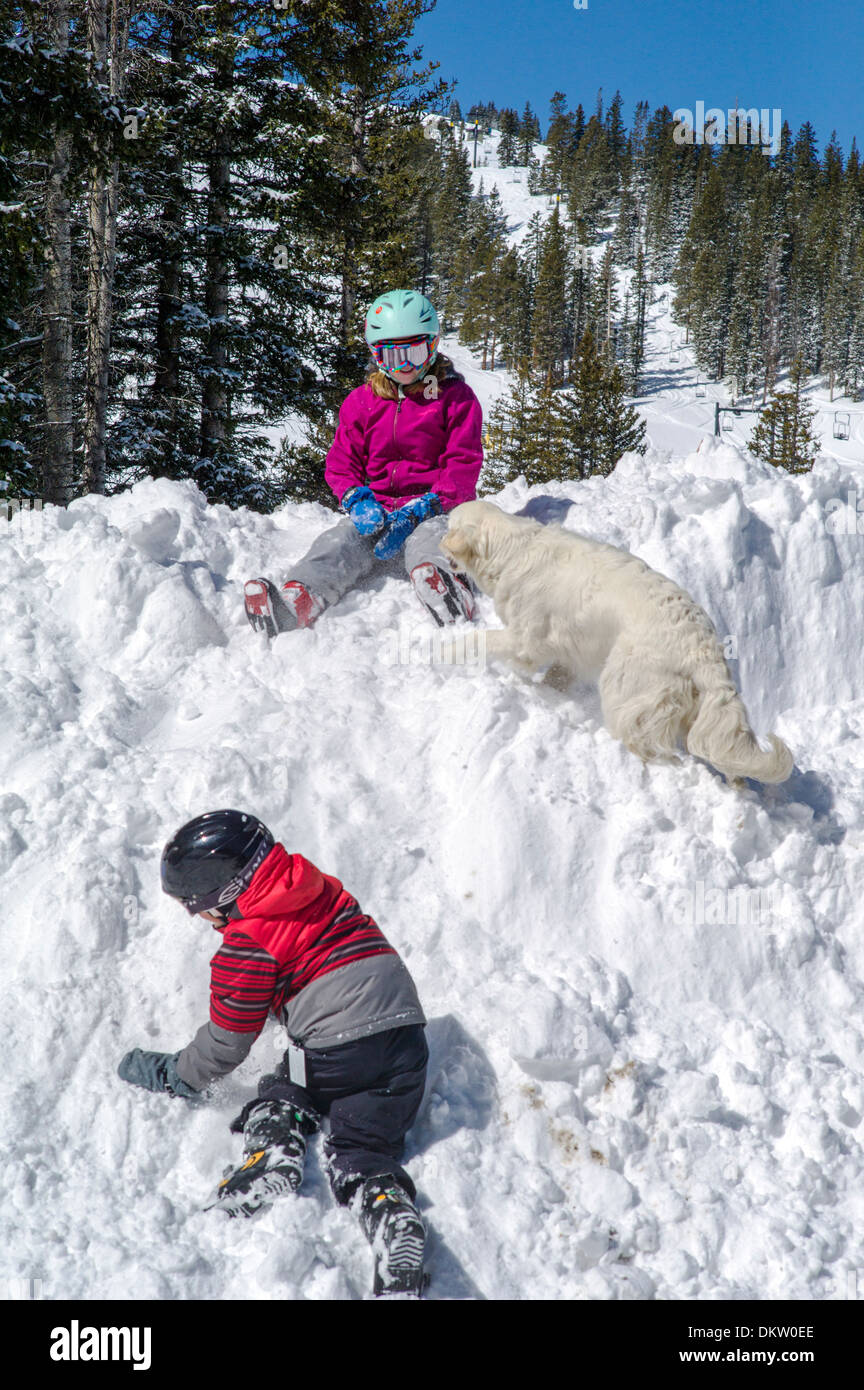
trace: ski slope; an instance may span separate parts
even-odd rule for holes
[[[643,394],[631,400],[645,421],[648,440],[655,447],[683,457],[698,448],[701,439],[715,436],[715,402],[730,405],[734,401],[724,382],[708,382],[697,368],[692,348],[687,345],[685,329],[676,323],[671,312],[675,288],[667,284],[657,286],[647,315]],[[499,166],[497,156],[498,134],[480,137],[477,143],[477,165],[472,170],[473,192],[488,194],[496,186],[508,221],[508,242],[518,247],[526,235],[531,218],[538,212],[544,220],[550,216],[557,200],[554,195],[529,193],[527,168]],[[836,395],[832,401],[823,381],[812,378],[803,394],[817,413],[812,426],[824,456],[849,464],[860,478],[864,457],[864,403]],[[743,415],[737,417],[725,416],[723,439],[745,450],[757,416]],[[849,439],[835,439],[835,417],[848,414]],[[612,227],[598,245],[589,249],[593,261],[599,268]],[[761,395],[754,401],[749,398],[737,401],[746,408],[762,407]],[[542,162],[547,153],[545,145],[534,145],[534,154]],[[631,272],[618,272],[622,295]],[[469,158],[473,158],[473,143],[469,135],[465,137]],[[700,380],[704,385],[705,396],[696,394]],[[501,370],[484,375],[506,375]]]
[[[665,321],[658,301],[650,341],[657,387],[641,401],[652,445],[645,459],[626,455],[610,478],[533,488],[511,483],[497,500],[631,550],[687,588],[713,618],[758,733],[779,732],[797,757],[794,776],[780,788],[733,791],[703,763],[644,768],[604,731],[593,689],[557,692],[499,667],[454,669],[430,662],[429,625],[396,564],[382,568],[308,631],[281,635],[269,648],[243,618],[242,581],[260,573],[283,577],[333,516],[317,504],[288,505],[269,517],[207,505],[192,484],[150,480],[113,499],[92,497],[0,526],[0,889],[4,906],[5,1039],[0,1104],[4,1196],[0,1210],[1,1276],[41,1279],[45,1299],[363,1299],[370,1289],[371,1257],[354,1216],[334,1207],[314,1141],[302,1194],[241,1225],[200,1210],[241,1145],[227,1125],[284,1049],[282,1030],[270,1023],[243,1065],[199,1108],[124,1085],[115,1068],[129,1047],[179,1050],[207,1015],[208,962],[218,938],[159,892],[159,855],[168,836],[190,816],[226,805],[255,811],[286,844],[342,879],[405,957],[429,1017],[430,1084],[406,1154],[431,1231],[432,1300],[844,1299],[864,1261],[864,838],[864,666],[860,649],[864,537],[827,521],[856,478],[856,458],[822,457],[811,475],[791,478],[752,462],[734,438],[714,442],[712,404],[693,400],[688,364],[663,363]],[[507,381],[445,343],[487,407]],[[525,195],[500,172],[515,236]]]

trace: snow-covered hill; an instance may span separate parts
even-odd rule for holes
[[[408,1153],[435,1236],[433,1298],[833,1298],[862,1259],[864,883],[862,848],[864,678],[859,638],[864,552],[859,536],[826,534],[824,503],[844,486],[841,466],[823,462],[810,478],[777,480],[724,444],[683,459],[627,457],[609,480],[503,493],[501,502],[627,546],[689,588],[735,645],[742,689],[760,732],[775,728],[793,747],[799,768],[785,787],[734,793],[703,764],[645,769],[603,731],[593,691],[557,694],[504,671],[429,666],[427,623],[396,566],[359,588],[311,631],[283,635],[269,648],[244,623],[240,583],[253,573],[284,573],[331,517],[317,505],[289,506],[268,519],[205,504],[191,484],[145,482],[126,495],[21,518],[0,533],[2,876],[6,994],[2,1114],[4,1274],[41,1278],[46,1298],[350,1298],[368,1289],[369,1252],[350,1214],[334,1209],[316,1156],[304,1195],[237,1229],[198,1209],[239,1147],[226,1125],[284,1046],[275,1024],[204,1109],[128,1088],[114,1073],[128,1047],[180,1048],[206,1015],[208,964],[216,939],[159,893],[158,860],[165,838],[189,815],[227,804],[255,810],[289,844],[343,879],[407,958],[431,1021],[430,1089]]]
[[[778,731],[797,756],[794,777],[781,788],[734,791],[700,763],[645,769],[603,730],[593,690],[559,693],[498,668],[457,670],[430,663],[430,628],[396,563],[350,594],[311,631],[283,635],[269,648],[242,616],[242,580],[261,573],[282,577],[333,515],[317,505],[287,506],[269,518],[207,505],[191,484],[148,482],[113,500],[91,498],[0,525],[0,866],[6,979],[2,1091],[2,1276],[42,1279],[45,1298],[362,1298],[369,1287],[370,1255],[353,1216],[334,1208],[314,1145],[304,1194],[239,1227],[199,1210],[240,1145],[226,1126],[285,1045],[271,1024],[245,1062],[200,1109],[128,1087],[115,1076],[118,1059],[132,1046],[179,1049],[207,1015],[208,962],[217,938],[160,894],[158,864],[165,838],[190,815],[227,805],[256,811],[285,842],[343,880],[407,959],[430,1020],[430,1087],[407,1153],[433,1233],[433,1299],[838,1299],[864,1260],[864,1035],[864,784],[863,539],[839,505],[857,486],[861,442],[794,479],[749,462],[736,434],[714,442],[711,395],[698,399],[686,349],[670,362],[668,307],[652,307],[645,413],[652,449],[623,459],[610,479],[502,492],[501,504],[627,547],[686,587],[714,618],[758,732]],[[519,170],[496,171],[489,141],[474,178],[497,183],[516,239],[535,206]],[[487,407],[508,380],[444,343]]]

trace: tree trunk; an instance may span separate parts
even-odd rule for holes
[[[88,214],[87,366],[85,388],[84,457],[83,481],[87,491],[102,493],[105,487],[107,403],[111,338],[120,159],[116,157],[106,166],[104,147],[94,151]],[[129,0],[111,0],[109,57],[108,0],[87,0],[88,45],[90,49],[93,81],[107,86],[112,102],[121,102],[125,88],[125,72],[129,22]]]
[[[157,319],[154,344],[156,361],[152,395],[158,399],[162,415],[166,417],[164,471],[170,475],[176,435],[180,389],[180,363],[181,327],[179,312],[182,299],[182,259],[181,236],[183,220],[183,153],[179,144],[167,154],[166,179],[166,197],[161,214],[162,236],[158,266]],[[175,9],[172,13],[170,56],[175,72],[181,66],[185,54],[184,19]]]
[[[226,242],[229,225],[231,177],[231,150],[227,134],[221,126],[214,132],[210,158],[208,162],[207,240],[204,305],[209,326],[207,350],[208,368],[203,387],[201,425],[201,457],[216,458],[221,455],[228,440],[229,398],[226,373],[228,362],[227,334],[229,302],[229,272]],[[222,61],[215,77],[215,84],[220,91],[227,93],[232,85],[233,71],[231,58]]]
[[[45,221],[46,229],[42,356],[42,385],[44,401],[44,444],[43,489],[45,500],[61,505],[70,502],[75,489],[73,416],[72,411],[72,308],[70,203],[68,185],[71,144],[70,134],[58,125],[55,129],[51,167],[46,193]],[[69,0],[55,0],[49,19],[49,42],[61,52],[68,50],[69,28]]]
[[[346,231],[341,277],[340,332],[342,345],[347,346],[350,336],[356,299],[356,239],[350,226]],[[352,136],[349,171],[352,178],[363,178],[368,172],[366,157],[366,99],[363,90],[357,87],[353,93]]]

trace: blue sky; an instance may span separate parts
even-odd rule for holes
[[[821,150],[835,128],[846,152],[854,135],[864,150],[864,16],[860,0],[733,0],[688,5],[646,0],[588,0],[588,9],[576,10],[569,0],[439,0],[434,10],[418,22],[416,34],[427,58],[441,62],[440,75],[458,79],[456,94],[465,111],[477,99],[520,109],[528,99],[539,116],[545,136],[549,98],[556,88],[566,93],[571,110],[581,101],[590,115],[600,86],[607,101],[620,87],[628,128],[636,102],[644,97],[653,109],[662,104],[694,110],[697,101],[726,110],[738,103],[743,107],[780,108],[794,131],[808,118],[815,127]]]

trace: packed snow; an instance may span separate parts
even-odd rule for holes
[[[644,403],[651,450],[624,458],[610,478],[502,491],[499,504],[628,548],[686,588],[715,621],[757,733],[778,732],[797,758],[788,784],[735,790],[701,762],[645,768],[604,731],[594,689],[559,691],[494,665],[455,668],[436,662],[429,623],[396,564],[384,566],[308,630],[266,641],[245,623],[241,583],[260,573],[282,578],[334,515],[316,504],[288,505],[268,517],[206,504],[191,482],[148,481],[113,499],[94,497],[1,524],[0,882],[5,910],[6,1040],[1,1105],[4,1178],[1,1274],[41,1280],[46,1299],[356,1299],[368,1296],[372,1259],[355,1217],[333,1204],[314,1140],[302,1193],[241,1224],[201,1210],[241,1146],[227,1125],[284,1050],[284,1033],[271,1021],[247,1060],[201,1107],[129,1087],[115,1073],[128,1048],[181,1049],[207,1015],[208,961],[219,939],[159,891],[159,856],[168,835],[193,814],[227,805],[256,812],[288,846],[337,876],[379,922],[412,971],[429,1020],[430,1082],[406,1155],[430,1229],[431,1299],[841,1299],[864,1262],[864,857],[862,853],[864,678],[861,650],[864,538],[855,525],[856,461],[824,454],[811,475],[790,478],[753,462],[736,439],[714,440],[710,402],[702,426],[661,382]],[[487,406],[507,382],[446,343]],[[658,304],[650,350],[665,367]],[[496,624],[490,600],[481,600],[481,621]]]

